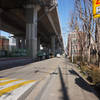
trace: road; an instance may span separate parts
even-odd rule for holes
[[[54,58],[38,62],[32,63],[25,65],[4,70],[0,71],[0,100],[99,100],[99,99],[94,91],[82,78],[75,69],[73,65],[66,59],[62,57],[63,58]]]

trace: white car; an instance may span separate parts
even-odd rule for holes
[[[62,56],[59,54],[57,54],[56,57],[60,58]]]

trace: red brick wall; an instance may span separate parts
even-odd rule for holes
[[[9,40],[7,39],[0,39],[0,50],[8,50],[9,48]]]

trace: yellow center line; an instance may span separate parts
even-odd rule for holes
[[[21,79],[16,79],[18,80],[11,80],[4,82],[0,82],[0,86],[3,86],[16,81],[19,81]]]
[[[31,81],[27,81],[20,83],[17,84],[4,89],[0,90],[0,96],[2,96],[2,95],[10,92],[24,85],[34,82],[36,80],[29,80]]]

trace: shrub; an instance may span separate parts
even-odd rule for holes
[[[94,85],[95,83],[95,85],[100,83],[100,69],[96,67],[91,67],[85,66],[81,66],[81,68],[80,68],[82,73],[86,75],[88,80],[91,82],[93,82]]]
[[[91,76],[91,72],[92,72],[91,68],[90,68],[87,66],[81,66],[81,71],[87,75],[87,76]]]
[[[91,76],[93,80],[94,85],[95,84],[99,84],[100,82],[100,69],[98,68],[93,68],[91,75]]]
[[[71,57],[69,57],[70,63],[72,61]]]

